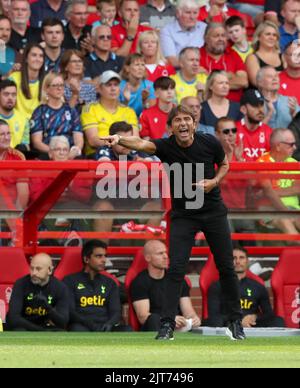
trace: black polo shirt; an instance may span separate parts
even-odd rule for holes
[[[124,58],[116,55],[115,53],[110,53],[109,57],[107,61],[104,61],[95,54],[97,53],[92,53],[86,58],[85,67],[85,76],[89,78],[93,79],[99,76],[104,72],[110,70],[115,71],[113,72],[119,73],[122,69],[124,61]]]
[[[22,50],[24,50],[29,43],[37,43],[41,42],[41,30],[36,28],[28,27],[24,36],[20,35],[19,33],[14,30],[12,30],[11,37],[9,42],[9,46],[19,52]]]
[[[176,141],[175,136],[166,139],[152,140],[156,147],[155,155],[170,168],[170,181],[172,200],[172,211],[183,215],[192,215],[199,213],[216,211],[224,207],[221,196],[220,189],[216,186],[210,193],[204,194],[204,203],[198,200],[198,194],[190,198],[188,191],[192,185],[202,179],[213,179],[216,175],[215,166],[221,164],[225,158],[225,153],[220,142],[213,136],[208,134],[196,133],[192,145],[186,148],[180,147]],[[202,177],[196,175],[200,168],[203,172]],[[188,204],[193,203],[193,209],[189,208]],[[180,191],[180,185],[185,189]]]
[[[67,50],[68,49],[73,49],[81,51],[81,41],[85,39],[91,32],[91,26],[85,26],[82,31],[82,33],[79,39],[75,39],[72,34],[69,28],[69,23],[65,28],[64,35],[65,33],[65,37],[63,42],[62,47]]]

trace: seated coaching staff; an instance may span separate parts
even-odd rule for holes
[[[9,329],[16,331],[57,331],[64,330],[68,323],[69,318],[68,297],[68,290],[64,284],[52,276],[53,266],[51,257],[44,253],[40,253],[33,257],[30,266],[30,274],[18,280],[14,285],[9,307],[9,312],[7,318]]]
[[[107,253],[107,245],[103,242],[99,240],[91,240],[84,245],[82,254],[83,268],[81,272],[68,276],[63,280],[68,287],[70,296],[70,331],[83,332],[98,332],[119,331],[128,329],[118,325],[121,318],[121,308],[119,288],[115,281],[107,276],[99,273],[105,269],[105,265]]]

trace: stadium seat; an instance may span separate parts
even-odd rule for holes
[[[208,316],[208,291],[211,284],[219,280],[219,274],[215,264],[214,259],[212,254],[210,254],[207,261],[204,266],[201,272],[199,281],[202,297],[202,318],[207,320]],[[264,281],[258,276],[254,274],[250,271],[247,271],[247,276],[252,279],[255,280],[264,286]]]
[[[8,248],[0,248],[0,316],[3,322],[5,322],[6,316],[11,295],[13,286],[15,281],[25,276],[29,273],[29,266],[24,253],[22,249],[18,248]]]
[[[54,272],[54,276],[58,279],[62,281],[65,276],[76,273],[82,271],[83,267],[82,258],[82,248],[74,247],[76,248],[70,248],[66,249],[61,259]],[[106,271],[103,271],[100,273],[114,280],[117,285],[120,286],[119,280],[113,275]]]
[[[127,293],[129,308],[129,313],[128,311],[129,319],[129,323],[131,327],[132,327],[134,331],[139,331],[141,326],[136,315],[130,296],[130,288],[133,281],[139,273],[147,269],[147,263],[144,257],[143,248],[137,252],[132,263],[127,272],[125,279],[125,288]],[[191,288],[192,284],[189,278],[186,275],[185,279],[189,287]]]
[[[274,306],[275,314],[283,318],[284,318],[287,327],[292,328],[299,328],[300,318],[300,255],[299,250],[293,249],[285,249],[280,256],[279,261],[275,268],[271,278],[271,282],[274,298]]]
[[[147,268],[147,263],[144,257],[143,250],[144,249],[140,249],[137,253],[126,274],[125,281],[125,288],[127,293],[129,309],[128,314],[129,324],[135,332],[140,330],[140,324],[136,315],[130,296],[130,287],[132,282],[140,272],[141,272]]]

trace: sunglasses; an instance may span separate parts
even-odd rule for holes
[[[226,129],[223,129],[222,132],[223,134],[228,135],[231,131],[231,133],[236,134],[237,132],[237,128],[230,128]]]
[[[298,144],[295,142],[281,142],[281,143],[286,145],[292,148],[293,147],[294,147]]]
[[[98,36],[98,39],[101,40],[112,40],[112,35],[102,35]]]

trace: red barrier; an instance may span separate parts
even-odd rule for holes
[[[5,177],[13,175],[17,178],[50,177],[54,179],[51,185],[44,190],[38,199],[34,202],[24,211],[23,220],[23,230],[18,232],[17,240],[20,246],[24,248],[27,254],[33,254],[41,249],[38,245],[38,239],[55,238],[63,239],[68,238],[69,232],[65,233],[55,232],[44,232],[38,233],[38,226],[48,213],[72,180],[81,172],[88,179],[102,177],[97,175],[97,169],[101,163],[93,161],[72,161],[64,162],[42,161],[12,161],[8,162],[0,161],[0,173],[1,177]],[[228,180],[258,180],[258,177],[265,179],[277,179],[281,178],[292,179],[300,179],[300,174],[295,173],[300,170],[300,163],[232,163],[230,172],[227,177]],[[132,234],[118,233],[78,232],[79,236],[83,238],[106,238],[127,240],[130,239],[150,239],[154,238],[165,239],[167,236],[155,236],[149,233]],[[300,241],[300,235],[272,234],[238,234],[234,233],[232,236],[233,240],[256,241]],[[118,172],[126,166],[127,167],[137,163],[133,162],[124,163],[113,162],[104,164],[109,165]],[[153,168],[160,168],[160,163],[143,162],[149,171],[153,171]],[[170,198],[164,199],[164,206],[165,210],[170,209]],[[0,233],[0,238],[11,238],[11,233]],[[7,198],[7,209],[13,209]],[[207,252],[208,248],[199,248],[201,252]],[[61,248],[52,247],[52,250],[61,250]],[[126,253],[126,247],[119,249]],[[295,172],[287,175],[284,171]],[[198,238],[203,240],[203,236],[199,234]],[[128,247],[131,253],[133,248]],[[5,196],[2,189],[1,194]]]

